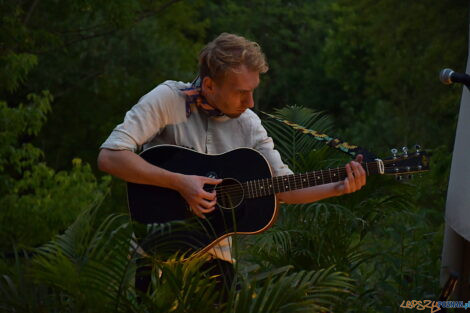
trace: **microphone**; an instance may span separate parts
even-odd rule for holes
[[[452,70],[452,69],[447,68],[442,70],[441,71],[439,77],[441,82],[445,84],[459,83],[463,83],[464,84],[469,88],[470,88],[470,75],[468,75],[464,73],[459,73]]]

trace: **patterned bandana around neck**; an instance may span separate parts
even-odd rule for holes
[[[200,77],[201,76],[197,76],[195,80],[192,82],[190,87],[182,89],[180,89],[186,96],[186,115],[188,118],[191,114],[191,105],[194,104],[209,116],[223,116],[224,114],[219,110],[213,107],[207,102],[206,98],[202,95],[201,90],[202,81]]]

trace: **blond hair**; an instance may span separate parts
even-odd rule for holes
[[[199,75],[203,78],[207,76],[217,80],[222,79],[228,70],[237,71],[235,70],[244,64],[249,70],[256,71],[263,73],[267,72],[269,68],[265,56],[258,43],[249,40],[241,36],[227,33],[223,33],[205,46],[199,54]]]

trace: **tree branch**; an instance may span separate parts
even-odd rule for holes
[[[24,20],[23,22],[26,26],[28,22],[39,1],[40,0],[35,0],[29,9],[27,15]]]

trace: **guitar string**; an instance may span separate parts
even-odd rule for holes
[[[242,198],[246,189],[248,197],[253,198],[270,195],[276,192],[275,187],[276,183],[279,190],[283,181],[274,181],[275,177],[254,180],[243,183],[239,185],[223,186],[217,190],[218,194],[221,198],[228,195]],[[322,179],[322,184],[326,184],[324,174],[331,179],[328,183],[334,182],[331,176],[331,170],[333,170],[341,176],[347,177],[347,172],[346,167],[336,168],[332,168],[305,173],[307,180],[307,185],[310,185],[310,176],[316,176],[320,172]],[[298,183],[304,189],[302,181],[305,181],[305,176],[303,177],[299,174],[293,174],[294,178],[293,182],[288,178],[283,178],[289,185],[294,184],[293,190],[300,189]],[[374,170],[379,168],[379,162],[361,162],[361,165],[365,165],[367,170]],[[387,164],[399,162],[403,158],[399,158],[383,161],[384,169],[385,170],[397,167],[395,166],[385,166]],[[255,189],[256,187],[260,187],[260,184],[269,183],[269,179],[271,179],[271,187],[267,189]],[[335,181],[337,182],[344,179],[343,177]],[[266,193],[266,190],[270,191],[263,196],[262,193]],[[248,183],[252,184],[251,191]],[[293,189],[283,190],[285,191],[289,191]],[[315,183],[316,182],[315,177],[313,177]],[[282,190],[278,191],[282,193]],[[318,185],[316,184],[312,186]]]
[[[313,174],[318,175],[317,172],[322,172],[319,174],[324,174],[322,173],[328,171],[328,175],[331,170],[339,171],[339,173],[344,174],[346,170],[347,173],[345,166],[340,168],[332,168],[323,170],[319,170],[311,172],[304,173],[304,175],[309,175]],[[369,170],[378,168],[378,163],[376,162],[371,162],[367,163],[362,163],[360,164],[365,164]],[[384,161],[385,164],[394,163],[397,161],[395,160],[388,160]],[[303,179],[299,177],[294,178],[294,183],[298,182],[298,178],[301,180]],[[393,166],[391,167],[384,166],[384,170],[385,169],[395,168]],[[253,183],[260,181],[258,180],[252,180]],[[222,190],[223,186],[219,189]],[[300,175],[298,174],[292,174],[295,175]],[[231,187],[227,187],[225,188],[229,188]],[[290,181],[291,180],[287,181],[290,182]],[[245,184],[247,183],[242,183]]]
[[[287,178],[284,179],[289,185],[294,184],[296,190],[298,185],[303,186],[302,180],[305,180],[305,178],[299,175],[307,175],[306,179],[310,180],[310,176],[316,176],[321,171],[320,175],[322,175],[322,181],[324,181],[324,174],[330,176],[331,170],[335,170],[334,174],[336,173],[343,174],[347,174],[346,168],[332,168],[331,169],[315,171],[301,174],[292,174],[295,176],[293,182],[291,179]],[[227,186],[223,186],[217,189],[219,192],[224,192],[240,191],[240,185],[233,185]],[[266,179],[261,179],[249,181],[241,184],[249,191],[249,187],[248,183],[260,186],[261,183],[265,184],[264,180],[268,180],[268,184],[270,178],[265,178]],[[281,179],[280,181],[274,181],[271,183],[279,185],[283,183]],[[378,168],[378,167],[369,167],[369,171]],[[385,169],[389,169],[394,167],[385,167]],[[277,177],[274,177],[270,179],[274,179]],[[377,164],[372,164],[373,166]],[[261,192],[262,190],[258,190]]]
[[[227,194],[232,194],[235,196],[239,196],[247,190],[249,195],[250,195],[250,188],[248,184],[250,182],[246,182],[239,185],[223,186],[217,190],[219,195],[223,196]],[[287,182],[289,185],[294,184],[294,190],[299,188],[297,187],[305,185],[301,180],[305,181],[305,177],[301,177],[302,174],[295,174],[294,181],[287,179]],[[330,170],[337,171],[340,175],[345,174],[347,178],[347,172],[345,168],[342,168],[333,168],[326,170],[318,170],[322,172],[322,182],[324,182],[323,172],[328,171],[326,174],[330,177]],[[254,185],[251,189],[255,189],[256,185],[260,186],[261,183],[269,182],[269,177],[264,179],[249,181]],[[307,175],[306,179],[310,181],[310,176],[314,175],[314,176],[318,175],[317,171],[305,173],[302,175]],[[251,194],[254,195],[263,193],[266,189],[261,190],[257,189],[252,191],[251,190]],[[271,185],[279,185],[284,182],[280,181],[275,182],[273,181]],[[369,167],[369,170],[376,168],[374,167]],[[376,163],[372,163],[372,166],[377,165]],[[342,178],[335,181],[344,180]],[[334,182],[331,178],[330,180],[329,182]],[[385,167],[387,169],[394,167]],[[268,180],[268,181],[263,182],[263,180]],[[312,179],[316,180],[315,178]],[[271,188],[267,189],[270,190]]]
[[[244,193],[244,189],[248,191],[248,195],[250,196],[250,188],[248,182],[242,183],[242,187],[239,185],[235,185],[224,187],[218,189],[220,195],[224,195],[230,193],[237,192],[239,196]],[[345,173],[347,178],[347,172],[344,166],[341,168],[333,168],[326,170],[319,170],[322,176],[322,180],[324,183],[324,173],[329,176],[331,175],[331,170],[333,170],[341,175]],[[303,179],[305,182],[305,178],[298,174],[295,174],[294,181],[292,181],[289,178],[285,179],[290,186],[292,183],[295,185],[294,189],[299,189],[298,184],[303,187]],[[251,193],[256,196],[257,193],[262,194],[266,189],[261,190],[253,188],[258,187],[267,182],[263,179],[261,180],[256,180],[250,181],[254,187],[250,187],[254,190]],[[378,162],[368,162],[370,163],[365,163],[369,170],[372,170],[378,168]],[[318,175],[317,171],[312,171],[314,172],[305,173],[307,179],[310,180],[310,175]],[[272,181],[273,184],[277,184],[279,188],[281,181]],[[387,160],[386,163],[394,163],[398,160]],[[385,166],[384,168],[387,169],[394,168],[394,167]],[[330,176],[330,178],[330,183],[332,180]]]
[[[300,175],[322,175],[326,172],[328,176],[332,170],[341,174],[343,174],[347,173],[347,170],[343,167],[341,168],[332,168],[324,170],[321,170],[304,173],[296,174],[292,174],[292,176],[295,176],[294,179],[293,183],[298,183],[302,184],[303,177],[300,177]],[[253,184],[257,183],[261,183],[262,180],[279,178],[284,176],[276,176],[276,177],[260,179],[242,183],[242,185],[247,185],[249,182]],[[230,186],[223,186],[217,189],[220,191],[224,191],[229,190],[233,188],[237,188],[240,185],[236,185],[234,184]],[[373,170],[379,167],[374,163],[372,163],[371,162],[372,166],[368,167],[369,170]],[[292,183],[292,180],[289,178],[285,178],[289,182],[287,183]],[[388,169],[392,167],[390,167],[385,167],[385,169]]]
[[[280,189],[278,192],[282,192],[283,191],[281,186],[282,182],[274,182],[274,188],[272,188],[273,184],[271,184],[271,187],[264,189],[259,189],[255,187],[265,187],[258,184],[259,185],[250,188],[246,183],[241,186],[239,185],[231,187],[233,188],[227,189],[219,190],[218,194],[223,198],[225,195],[230,194],[236,197],[241,197],[247,190],[247,196],[251,198],[255,198],[259,196],[263,196],[270,195],[276,192],[276,190],[271,190],[275,188]],[[294,183],[294,187],[289,189],[288,186],[284,191],[294,190],[298,189],[305,188],[303,182],[297,179],[293,182],[288,182],[289,186],[292,186]],[[339,180],[329,180],[326,182],[322,178],[322,184],[324,184],[338,181],[343,180],[342,176]],[[307,178],[309,181],[310,179],[308,176]]]

